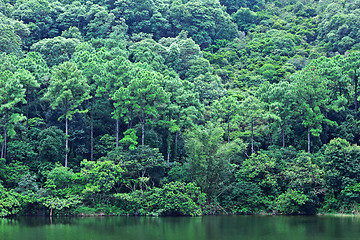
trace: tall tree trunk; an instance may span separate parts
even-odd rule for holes
[[[65,137],[66,141],[65,152],[65,162],[64,166],[67,167],[68,163],[68,151],[69,153],[68,148],[68,119],[66,115],[65,116]]]
[[[5,146],[5,131],[6,131],[4,127],[4,138],[2,144],[1,157],[0,158],[4,158]]]
[[[28,93],[28,89],[26,89],[26,131],[30,130],[29,129],[29,121],[28,123],[29,115],[29,101],[27,91]]]
[[[358,92],[357,90],[358,86],[358,77],[355,69],[354,78],[354,101],[355,111],[357,114],[358,108],[358,102],[357,104]]]
[[[253,126],[254,128],[253,120],[251,123],[251,152],[253,155],[254,151],[254,131]]]
[[[174,160],[178,159],[177,158],[178,150],[178,131],[176,131],[175,136],[174,152]]]
[[[6,158],[7,150],[7,129],[5,126],[4,139],[4,147],[3,158]]]
[[[285,148],[285,125],[284,123],[281,127],[282,135],[282,147]]]
[[[93,100],[91,100],[91,104],[90,121],[90,135],[91,141],[90,145],[91,143],[90,149],[91,147],[90,152],[90,158],[92,162],[94,159],[94,135],[93,118]]]
[[[7,112],[6,110],[5,117],[4,130],[4,134],[3,141],[2,145],[1,158],[6,158],[6,154],[7,140]]]
[[[311,144],[310,140],[311,142],[310,133],[310,126],[308,126],[308,135],[307,133],[308,137],[308,145],[307,149],[310,154],[310,150],[312,150],[310,148]]]
[[[170,145],[171,139],[171,132],[169,131],[167,138],[167,164],[169,165],[170,160],[171,144]]]
[[[230,130],[230,122],[228,119],[227,132],[227,138],[228,144],[230,142],[230,138],[229,134]]]
[[[115,132],[116,138],[116,147],[120,146],[119,145],[119,119],[116,119],[116,124],[115,128],[116,128]]]
[[[145,132],[145,121],[143,121],[141,122],[142,126],[142,141],[141,139],[142,142],[143,147],[144,146]]]

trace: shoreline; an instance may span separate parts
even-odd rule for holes
[[[292,215],[268,213],[260,212],[262,213],[246,214],[212,214],[208,215],[206,214],[198,216],[195,216],[196,217],[220,216],[276,216],[283,216],[293,217],[302,216],[315,216],[320,217],[324,216],[343,217],[360,217],[359,213],[354,214],[350,213],[318,213],[311,215],[297,214],[299,215]],[[158,217],[162,218],[171,217],[186,217],[193,218],[194,216],[182,215],[180,216],[176,215],[170,216],[172,215],[161,216],[145,215],[123,214],[107,214],[103,212],[99,212],[101,213],[81,213],[73,215],[54,215],[49,218],[66,217],[77,217],[81,218],[92,217]],[[26,217],[48,217],[50,216],[42,215],[17,215],[19,216],[14,216],[9,218]],[[8,217],[3,217],[6,218]]]
[[[316,216],[327,216],[342,217],[360,217],[360,214],[358,213],[317,213]]]

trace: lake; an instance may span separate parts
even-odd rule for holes
[[[350,216],[341,217],[335,216],[209,216],[207,217],[180,217],[176,218],[172,217],[157,218],[147,217],[98,217],[76,218],[38,218],[0,219],[0,240],[6,240],[127,240],[232,240],[236,239],[243,240],[321,240],[360,240],[360,217]]]

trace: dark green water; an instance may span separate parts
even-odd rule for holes
[[[334,217],[324,216],[312,217],[248,216],[217,216],[215,217],[181,218],[157,218],[115,217],[93,218],[55,218],[51,221],[47,218],[20,218],[16,220],[0,219],[0,240],[7,240],[114,240],[211,240],[233,240],[237,239],[242,240],[316,240],[360,240],[360,217]]]

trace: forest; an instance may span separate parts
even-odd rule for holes
[[[0,0],[0,217],[23,215],[74,215],[197,216],[219,214],[275,214],[360,213],[360,122],[359,115],[360,37],[360,0],[79,0]]]

